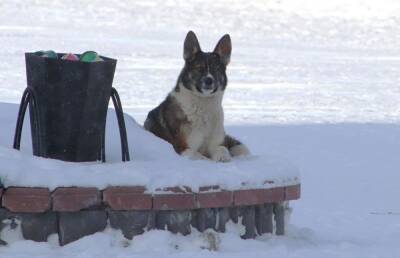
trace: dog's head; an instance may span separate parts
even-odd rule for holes
[[[230,36],[227,34],[222,37],[217,44],[213,52],[203,52],[200,47],[198,40],[194,32],[189,31],[184,42],[184,51],[183,56],[185,61],[185,65],[180,75],[176,90],[179,90],[179,87],[182,86],[192,91],[197,95],[203,97],[209,97],[225,90],[227,83],[226,68],[230,61],[231,49],[232,49]]]

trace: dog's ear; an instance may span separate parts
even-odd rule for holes
[[[184,43],[184,51],[183,56],[186,61],[191,60],[195,55],[197,53],[202,50],[201,49],[198,40],[194,32],[193,31],[189,31],[186,36]]]
[[[231,39],[229,35],[230,34],[225,34],[219,41],[216,46],[213,52],[219,55],[223,64],[226,66],[229,64],[230,60],[231,52],[232,50]]]

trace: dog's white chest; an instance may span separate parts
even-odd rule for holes
[[[214,110],[214,113],[208,112],[205,110],[202,112],[198,112],[188,115],[188,119],[191,125],[190,131],[188,135],[187,141],[190,148],[198,150],[201,149],[205,149],[204,151],[209,149],[209,145],[218,145],[222,142],[215,143],[213,142],[223,138],[223,117],[221,112]]]
[[[189,122],[190,126],[186,130],[187,143],[189,148],[205,153],[210,149],[220,145],[223,140],[225,135],[223,123],[224,117],[221,103],[222,101],[222,94],[211,98],[200,98],[196,96],[192,96],[193,93],[182,91],[175,95],[179,103]]]

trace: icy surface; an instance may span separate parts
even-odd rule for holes
[[[235,227],[221,236],[220,250],[214,253],[204,249],[204,236],[196,233],[187,237],[157,231],[149,232],[126,244],[115,232],[98,233],[62,248],[57,247],[55,237],[48,243],[35,243],[28,241],[12,241],[10,247],[0,248],[0,258],[65,257],[95,258],[122,257],[250,257],[367,258],[400,258],[400,204],[399,200],[400,140],[400,2],[396,0],[322,0],[190,1],[158,0],[140,1],[89,1],[1,0],[0,5],[0,101],[17,103],[25,85],[24,52],[41,49],[53,49],[66,52],[81,52],[91,49],[118,59],[114,86],[120,91],[125,110],[141,124],[149,110],[160,102],[174,85],[178,73],[182,66],[182,45],[185,34],[190,29],[197,31],[203,49],[210,50],[224,33],[230,33],[233,41],[232,62],[228,70],[230,81],[224,102],[227,123],[229,132],[244,140],[254,153],[284,157],[299,167],[302,177],[302,199],[293,203],[292,224],[286,237],[265,236],[252,240],[241,240]],[[24,153],[29,152],[25,137]],[[115,153],[114,160],[118,159],[119,153]]]

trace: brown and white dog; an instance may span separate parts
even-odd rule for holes
[[[184,56],[185,64],[179,76],[175,87],[158,107],[150,111],[144,124],[145,129],[172,144],[176,152],[194,159],[210,159],[224,162],[229,161],[231,157],[249,154],[249,150],[244,144],[225,133],[224,126],[224,115],[222,105],[222,100],[227,84],[226,68],[230,60],[231,50],[231,40],[228,34],[224,35],[217,44],[213,52],[202,52],[196,36],[193,32],[189,31],[184,42]]]

